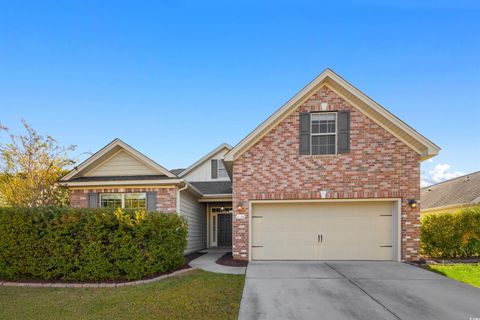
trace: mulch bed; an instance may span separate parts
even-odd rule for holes
[[[480,263],[480,258],[454,258],[452,259],[424,259],[416,261],[409,261],[406,263],[413,265],[421,267],[426,267],[429,265],[446,264],[444,265],[455,264],[475,264]]]
[[[216,261],[217,264],[226,266],[235,267],[245,267],[248,265],[248,261],[238,260],[234,260],[232,254],[232,252],[228,252],[225,254]]]
[[[459,264],[457,263],[466,264],[473,264],[480,263],[480,258],[454,258],[452,259],[434,259],[428,260],[427,259],[426,264]]]
[[[9,282],[28,283],[36,284],[53,283],[57,283],[61,284],[68,283],[102,283],[115,284],[133,281],[139,281],[135,280],[119,279],[113,280],[89,281],[76,281],[74,280],[70,281],[66,281],[55,279],[48,280],[38,279],[18,279],[16,280],[4,280]],[[177,271],[186,269],[190,269],[189,263],[193,260],[207,253],[205,252],[195,252],[185,256],[185,261],[183,265],[175,269],[171,270],[167,272],[161,272],[138,280],[147,280],[159,277],[165,275],[173,273]]]
[[[187,269],[192,268],[188,265],[190,262],[191,261],[197,259],[197,258],[203,256],[204,254],[208,254],[205,252],[192,252],[194,253],[187,254],[185,257],[185,264],[179,269],[177,270],[185,269]],[[176,271],[175,269],[174,271]]]

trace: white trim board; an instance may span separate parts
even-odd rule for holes
[[[204,195],[204,196],[197,201],[205,203],[212,202],[232,202],[232,196],[224,197],[208,197]]]
[[[213,209],[217,208],[221,208],[222,206],[218,205],[208,205],[208,211],[207,220],[209,225],[209,229],[208,232],[210,235],[210,237],[207,237],[208,247],[218,247],[218,214],[230,214],[232,219],[232,231],[231,236],[232,246],[233,244],[233,208],[230,203],[230,205],[223,206],[226,209],[230,209],[230,212],[226,211],[222,212],[213,212]],[[213,219],[214,215],[216,217],[215,220],[215,233],[216,231],[215,237],[215,241],[213,241],[214,234],[213,225]]]
[[[84,187],[91,186],[95,187],[108,186],[141,186],[145,187],[146,186],[150,186],[154,187],[157,185],[169,185],[174,186],[180,183],[185,182],[181,179],[166,179],[162,180],[135,180],[101,181],[62,181],[58,182],[58,185],[72,187]]]

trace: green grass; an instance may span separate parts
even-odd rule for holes
[[[150,284],[130,287],[87,289],[75,289],[0,287],[0,319],[4,320],[13,319],[43,319],[47,320],[60,319],[64,320],[73,319],[171,319],[237,319],[244,280],[244,276],[217,274],[196,270],[186,274]]]
[[[476,287],[480,287],[480,264],[454,264],[452,265],[432,265],[428,266],[429,269],[435,272],[439,273],[448,277],[471,285]]]

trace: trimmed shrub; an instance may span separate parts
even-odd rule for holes
[[[432,258],[467,258],[480,256],[480,205],[475,207],[465,208],[454,212],[446,213],[428,214],[421,218],[421,246],[422,254]]]
[[[176,214],[170,214],[117,211],[100,209],[46,208],[0,208],[0,279],[10,280],[29,279],[89,281],[114,280],[134,280],[173,270],[184,263],[184,253],[187,243],[187,229],[186,222]]]

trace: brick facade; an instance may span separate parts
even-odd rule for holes
[[[236,160],[233,167],[233,254],[235,259],[248,260],[249,213],[248,208],[249,200],[270,199],[320,199],[320,191],[328,188],[327,198],[350,199],[379,198],[401,198],[401,254],[403,260],[417,260],[419,253],[419,208],[411,209],[407,203],[409,199],[420,199],[420,157],[417,153],[348,103],[327,87],[323,87]],[[304,156],[299,156],[299,112],[320,111],[321,102],[327,102],[329,111],[349,110],[351,119],[350,140],[350,150],[349,154]],[[245,209],[244,217],[237,217],[239,204]]]
[[[114,188],[110,187],[94,187],[87,189],[72,189],[70,196],[70,206],[77,208],[88,208],[88,193],[94,192],[99,193],[123,193],[138,192],[157,191],[157,211],[167,213],[172,213],[176,212],[176,192],[177,188],[174,186],[170,187],[138,187],[134,188],[126,187],[118,187]]]

